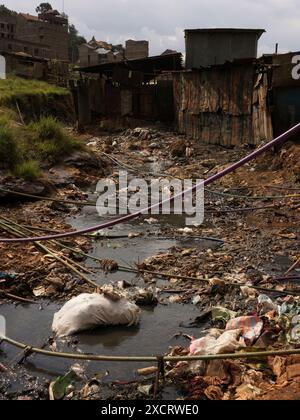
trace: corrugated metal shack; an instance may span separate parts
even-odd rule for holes
[[[177,71],[182,70],[182,55],[178,53],[166,55],[151,57],[143,59],[133,60],[128,60],[117,63],[111,63],[84,68],[80,68],[81,80],[75,93],[78,103],[79,125],[88,124],[91,120],[92,114],[108,117],[130,117],[148,120],[174,120],[173,87],[173,82],[172,78],[162,76],[164,72]],[[160,100],[164,97],[165,101]]]
[[[174,92],[178,131],[182,134],[205,143],[218,144],[231,147],[241,144],[257,144],[263,140],[271,140],[273,136],[272,117],[268,99],[269,91],[269,80],[267,72],[263,69],[259,69],[256,63],[244,61],[209,68],[197,71],[187,71],[174,74]]]
[[[257,42],[264,30],[251,30],[215,29],[211,30],[186,30],[187,44],[187,70],[174,74],[174,94],[178,132],[205,143],[218,144],[231,147],[243,143],[256,144],[263,139],[271,139],[273,135],[270,111],[266,101],[269,87],[268,79],[263,66],[259,66],[256,61],[257,51]],[[218,48],[218,39],[220,45],[226,44],[226,49]]]

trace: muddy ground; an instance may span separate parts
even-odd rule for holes
[[[222,307],[235,312],[236,316],[259,315],[258,296],[267,295],[278,305],[287,304],[299,309],[299,283],[298,279],[278,280],[299,259],[300,211],[300,146],[290,142],[280,149],[267,154],[211,186],[205,195],[205,221],[201,226],[185,229],[185,218],[181,216],[144,216],[129,224],[92,236],[79,237],[61,242],[67,249],[57,243],[45,243],[46,250],[34,245],[0,244],[0,314],[6,315],[9,337],[11,328],[13,339],[56,350],[81,351],[98,354],[130,355],[189,354],[190,336],[196,338],[204,337],[211,326],[224,330],[225,325],[211,317],[211,307]],[[226,149],[212,145],[204,146],[156,126],[125,130],[115,133],[103,132],[95,126],[80,136],[90,150],[94,161],[80,155],[48,171],[42,183],[33,185],[15,184],[14,180],[5,180],[5,188],[69,201],[65,203],[30,199],[2,193],[0,212],[1,236],[13,236],[31,231],[31,235],[65,231],[97,224],[106,219],[98,216],[95,207],[74,204],[79,201],[96,201],[94,192],[97,181],[107,175],[116,180],[119,169],[125,169],[133,175],[149,179],[154,176],[201,179],[209,177],[249,153],[251,148]],[[138,366],[79,365],[72,363],[59,364],[31,355],[18,366],[22,353],[13,350],[6,344],[2,344],[0,356],[0,399],[49,399],[49,382],[65,374],[73,367],[78,377],[65,392],[66,399],[153,399],[155,376],[152,369],[150,376],[137,375]],[[255,360],[212,362],[196,371],[187,366],[166,365],[166,383],[161,382],[156,399],[300,399],[300,359],[295,356]],[[67,300],[83,292],[94,292],[95,287],[56,258],[77,264],[76,269],[101,287],[108,287],[137,302],[143,308],[142,323],[138,331],[112,329],[74,338],[62,343],[50,339],[52,314]],[[264,313],[262,317],[264,325],[263,332],[252,345],[253,349],[272,349],[293,348],[299,344],[288,341],[286,333],[275,314]],[[289,276],[300,276],[296,266]],[[26,321],[11,323],[18,316]],[[82,253],[93,256],[96,260],[87,259]],[[165,273],[166,277],[152,273]]]

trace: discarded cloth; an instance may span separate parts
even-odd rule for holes
[[[52,327],[53,332],[59,337],[63,337],[72,335],[82,331],[90,330],[100,326],[114,326],[123,325],[128,326],[137,325],[140,320],[141,311],[139,307],[123,298],[117,300],[95,293],[93,294],[82,294],[68,301],[59,312],[55,314]]]
[[[231,353],[241,346],[238,340],[242,332],[238,330],[229,331],[225,331],[222,335],[218,330],[212,330],[207,336],[202,338],[198,340],[193,340],[190,347],[190,355],[211,355]]]
[[[227,331],[234,330],[238,330],[242,332],[242,336],[245,342],[245,346],[251,346],[260,336],[262,332],[263,328],[263,322],[261,318],[256,316],[245,316],[230,320],[227,324],[226,329]]]

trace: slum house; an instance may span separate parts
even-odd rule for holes
[[[99,65],[97,64],[111,63],[116,61],[140,59],[147,58],[149,55],[149,41],[140,41],[128,40],[125,44],[125,49],[121,44],[117,45],[109,44],[104,41],[97,41],[94,36],[90,41],[79,46],[79,63],[81,67]]]
[[[122,45],[116,45],[110,44],[104,41],[97,41],[94,36],[90,41],[79,46],[79,62],[80,66],[94,66],[100,64],[108,63],[118,61],[122,61],[124,58],[124,50]]]
[[[101,116],[115,118],[121,118],[130,117],[147,120],[174,120],[173,83],[172,78],[163,76],[164,72],[178,71],[182,69],[182,55],[179,53],[160,56],[150,57],[144,59],[121,61],[123,62],[104,64],[82,68],[80,70],[82,80],[74,91],[80,125],[86,124],[90,122],[92,113]]]
[[[258,29],[199,29],[199,30],[185,30],[186,46],[186,70],[173,74],[174,80],[174,96],[176,111],[177,128],[180,133],[203,142],[231,146],[244,143],[255,144],[264,139],[271,139],[273,135],[270,111],[267,106],[266,99],[268,86],[267,81],[267,76],[263,73],[259,75],[256,61],[258,40],[265,31]]]

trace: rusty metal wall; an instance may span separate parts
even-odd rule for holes
[[[162,94],[165,93],[165,87],[160,84],[145,85],[138,87],[116,86],[102,79],[91,79],[88,81],[89,89],[89,98],[91,112],[108,117],[119,116],[130,116],[147,120],[153,120],[160,119],[161,121],[170,120],[170,116],[174,118],[174,110],[173,101],[169,100],[164,105],[162,112],[161,111],[162,106],[160,102],[163,98]],[[157,94],[162,90],[161,94]]]
[[[255,70],[252,62],[241,64],[218,66],[198,71],[174,73],[174,93],[178,132],[203,142],[231,146],[245,143],[252,144],[256,142],[253,130],[253,122],[252,103],[255,79]]]

